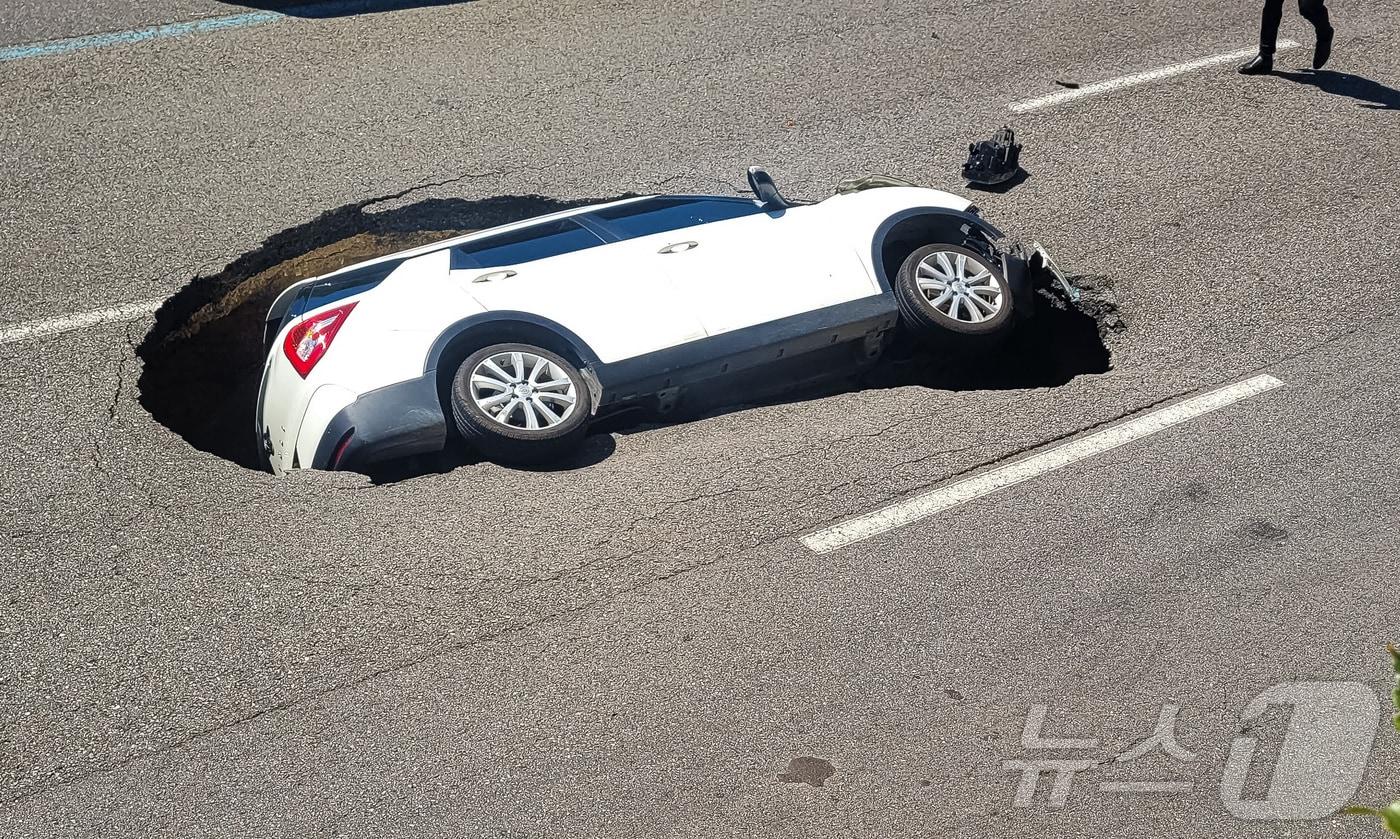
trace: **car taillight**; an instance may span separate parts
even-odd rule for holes
[[[284,343],[284,353],[294,368],[302,378],[306,377],[327,351],[335,336],[356,304],[350,304],[326,310],[310,317],[289,331]]]

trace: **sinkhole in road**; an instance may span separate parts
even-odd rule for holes
[[[138,385],[140,403],[156,420],[195,447],[248,468],[262,469],[254,430],[255,406],[264,358],[262,329],[265,314],[276,296],[295,282],[367,260],[476,230],[566,209],[629,197],[625,195],[566,200],[536,195],[505,195],[481,199],[435,198],[379,210],[386,198],[348,204],[271,236],[259,247],[235,259],[216,275],[195,277],[158,310],[154,325],[136,351],[144,364]],[[1084,292],[1077,306],[1044,292],[1036,298],[1037,314],[996,351],[979,353],[976,363],[963,363],[940,352],[915,346],[895,347],[884,362],[840,379],[736,406],[731,391],[708,397],[697,391],[695,402],[710,399],[710,411],[807,398],[859,387],[921,386],[952,390],[1055,387],[1079,375],[1105,372],[1111,367],[1106,338],[1123,329],[1110,277],[1076,277]],[[387,467],[382,477],[387,481],[452,468],[473,459],[458,447],[442,456]],[[623,432],[640,424],[632,417],[608,420],[598,430]]]
[[[539,215],[624,198],[628,195],[563,200],[534,195],[506,195],[477,200],[433,198],[376,212],[380,199],[353,203],[326,212],[305,223],[272,235],[259,247],[239,257],[213,276],[195,277],[156,312],[155,323],[137,351],[144,364],[138,386],[140,402],[156,420],[197,448],[250,468],[261,468],[254,431],[255,405],[264,360],[262,331],[266,312],[279,293],[296,282],[374,258],[454,236]]]

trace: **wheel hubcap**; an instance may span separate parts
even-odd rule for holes
[[[549,359],[529,352],[519,351],[495,354],[484,359],[472,370],[470,390],[475,404],[489,417],[503,425],[521,429],[546,429],[562,423],[573,413],[577,400],[577,387],[567,373]]]
[[[926,300],[939,314],[960,322],[977,323],[993,317],[1002,310],[1004,291],[1001,282],[980,260],[965,254],[949,251],[932,253],[918,264],[915,276],[920,292]]]

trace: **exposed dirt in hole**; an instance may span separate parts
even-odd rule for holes
[[[377,200],[355,203],[331,210],[304,224],[273,235],[258,248],[238,258],[213,277],[195,277],[157,312],[154,326],[137,351],[145,365],[139,383],[140,402],[155,418],[195,447],[254,469],[259,465],[254,431],[255,403],[263,362],[262,330],[265,313],[278,294],[297,281],[370,259],[479,229],[574,207],[627,196],[601,197],[570,201],[528,195],[496,197],[482,200],[432,199],[380,212],[369,211]]]
[[[194,278],[157,312],[154,326],[137,351],[145,366],[139,381],[140,403],[159,421],[195,447],[250,468],[259,468],[254,430],[255,404],[264,357],[262,334],[265,313],[278,294],[297,281],[370,259],[479,229],[557,211],[629,196],[593,197],[570,202],[527,194],[477,200],[431,199],[379,212],[369,211],[382,198],[343,206],[275,235],[213,276]],[[878,387],[913,385],[955,390],[1055,387],[1079,375],[1106,372],[1112,366],[1105,339],[1124,328],[1110,277],[1078,276],[1070,278],[1084,293],[1077,306],[1045,291],[1036,296],[1037,317],[1023,325],[999,351],[979,354],[975,365],[906,342],[892,349],[881,364],[858,377],[855,386]],[[444,471],[469,460],[468,454],[455,449],[438,458],[394,465],[379,480],[396,480],[425,472]],[[773,401],[793,401],[852,387],[849,379],[792,392]],[[648,418],[631,415],[608,420],[599,430],[624,431]],[[578,466],[605,456],[611,447],[592,445],[594,456],[582,453]]]

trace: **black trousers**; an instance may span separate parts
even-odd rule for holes
[[[1277,36],[1282,16],[1284,0],[1265,0],[1262,19],[1260,42],[1260,54],[1270,58],[1276,50]],[[1323,0],[1298,0],[1299,11],[1320,33],[1330,29],[1328,13]]]

